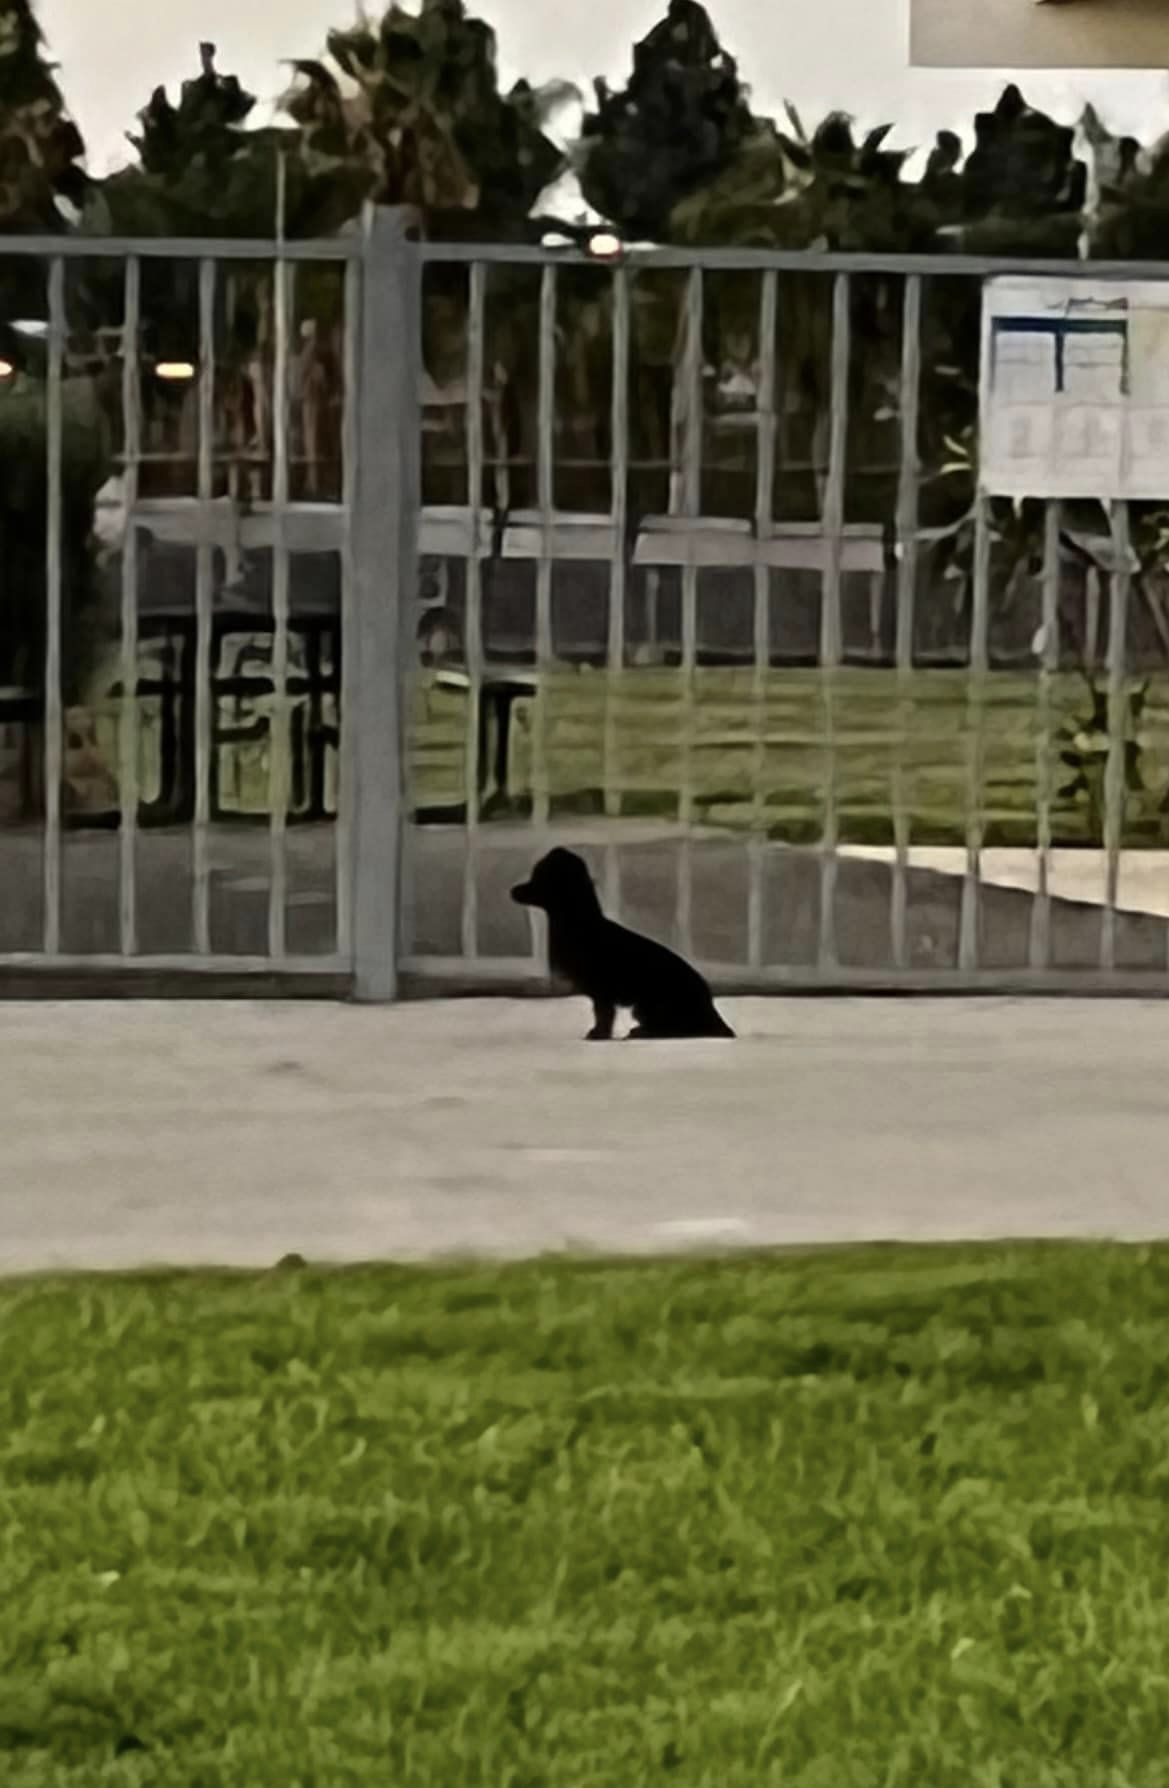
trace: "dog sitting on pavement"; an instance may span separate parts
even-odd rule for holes
[[[628,1035],[641,1039],[730,1038],[735,1035],[716,1010],[708,984],[690,964],[665,946],[605,918],[587,864],[573,852],[557,847],[537,863],[528,881],[511,889],[515,902],[547,913],[550,968],[592,1002],[595,1020],[587,1040],[611,1040],[618,1008],[631,1009],[636,1027]]]

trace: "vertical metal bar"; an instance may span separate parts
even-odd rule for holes
[[[548,680],[553,659],[551,605],[552,583],[552,529],[554,498],[555,335],[557,303],[557,268],[550,262],[541,271],[538,336],[537,495],[540,523],[540,554],[537,566],[536,611],[536,695],[533,717],[533,810],[536,826],[546,827],[549,819],[550,796],[547,754],[548,709]],[[533,947],[539,942],[533,925]]]
[[[621,815],[621,798],[618,771],[618,711],[620,696],[620,680],[624,667],[626,580],[626,540],[628,507],[630,308],[630,273],[627,267],[617,266],[612,274],[613,320],[613,347],[610,444],[610,503],[613,547],[611,552],[603,754],[603,779],[605,814],[612,821]],[[608,841],[605,852],[605,899],[610,912],[619,912],[621,903],[619,851],[614,840]]]
[[[408,213],[371,207],[365,221],[361,355],[362,380],[355,539],[357,594],[354,742],[356,773],[354,908],[354,991],[358,1000],[387,1001],[396,998],[402,816],[402,641],[416,614],[418,513],[420,504],[421,372],[421,258],[407,237]]]
[[[1105,905],[1102,917],[1100,953],[1100,968],[1109,971],[1115,969],[1120,860],[1125,820],[1129,710],[1126,670],[1127,621],[1131,583],[1130,548],[1130,515],[1127,501],[1112,504],[1111,525],[1115,567],[1110,580],[1108,644],[1108,750],[1105,772],[1105,803],[1104,822],[1106,861]]]
[[[766,807],[764,786],[766,770],[767,683],[770,665],[770,566],[757,557],[754,573],[754,603],[752,695],[753,717],[752,817],[748,849],[748,962],[752,969],[762,968],[764,951],[764,876],[766,861]],[[761,277],[758,357],[755,528],[757,554],[772,534],[776,407],[776,343],[778,276],[775,270],[766,270]]]
[[[467,367],[465,382],[469,525],[471,529],[466,569],[465,660],[468,679],[465,751],[465,844],[461,940],[462,956],[474,960],[478,955],[479,736],[483,666],[480,519],[483,473],[483,393],[484,385],[486,264],[472,261],[469,272]]]
[[[906,277],[904,293],[900,387],[900,470],[896,520],[897,608],[896,631],[896,668],[897,692],[893,776],[893,806],[895,858],[891,897],[891,928],[894,965],[900,970],[908,967],[908,868],[911,827],[906,785],[906,759],[911,734],[913,693],[912,681],[918,553],[917,548],[919,467],[918,431],[920,396],[922,276],[915,274]]]
[[[554,499],[555,335],[557,300],[557,268],[549,261],[541,271],[538,334],[537,495],[540,523],[536,594],[535,641],[535,697],[533,709],[532,762],[533,819],[536,828],[546,829],[551,811],[548,757],[548,725],[549,685],[553,656],[552,633],[552,530]],[[533,959],[541,964],[547,954],[543,915],[533,909],[528,909],[530,946]]]
[[[966,865],[961,898],[959,934],[959,969],[968,972],[978,969],[979,956],[980,871],[983,825],[984,733],[986,678],[989,665],[988,633],[989,625],[990,538],[988,500],[981,490],[976,493],[970,652],[967,686],[967,714]]]
[[[46,431],[47,468],[46,535],[46,608],[44,776],[45,794],[43,943],[45,956],[58,956],[61,946],[61,886],[62,864],[61,812],[63,759],[62,624],[63,506],[63,439],[64,359],[67,327],[64,260],[56,257],[51,264],[49,278],[49,341]]]
[[[1036,810],[1037,848],[1037,891],[1032,904],[1028,962],[1036,971],[1049,967],[1051,958],[1051,910],[1049,884],[1055,761],[1053,737],[1053,682],[1059,666],[1059,597],[1060,577],[1059,538],[1062,506],[1053,500],[1045,504],[1044,549],[1042,576],[1042,600],[1037,697]]]
[[[138,691],[138,595],[137,508],[141,449],[141,402],[139,346],[140,318],[140,260],[130,255],[125,263],[122,342],[123,492],[124,523],[121,574],[121,704],[119,714],[119,772],[120,828],[119,897],[120,950],[127,958],[137,953],[137,898],[136,855],[139,796],[138,779],[139,726]]]
[[[274,533],[273,554],[273,586],[272,705],[270,723],[269,788],[270,874],[269,882],[268,947],[270,957],[277,962],[286,955],[287,869],[287,821],[290,793],[290,718],[288,689],[290,596],[290,564],[287,540],[287,512],[289,497],[289,341],[294,302],[294,266],[279,257],[274,264],[273,446],[272,512]]]
[[[683,707],[678,812],[682,835],[677,859],[676,928],[681,950],[692,953],[693,855],[692,827],[694,815],[693,760],[696,711],[697,607],[697,568],[688,552],[681,574],[682,688]],[[690,269],[685,295],[684,340],[681,371],[682,431],[681,491],[683,515],[694,519],[700,514],[701,492],[703,403],[703,270],[699,265]]]
[[[399,808],[396,941],[399,959],[417,946],[417,874],[418,834],[415,818],[418,804],[415,750],[416,728],[415,700],[420,674],[418,632],[419,530],[422,507],[423,386],[425,382],[423,300],[424,264],[419,264],[414,283],[417,335],[417,370],[412,402],[415,416],[416,440],[412,454],[407,495],[415,510],[405,561],[405,574],[408,578],[408,599],[398,604],[397,669],[396,673],[400,714],[400,772],[398,792]],[[449,564],[445,558],[440,561],[443,607],[449,607]]]
[[[343,959],[353,959],[353,848],[355,801],[352,715],[355,711],[356,617],[357,566],[355,544],[359,442],[359,411],[361,303],[361,268],[355,260],[346,266],[344,293],[344,390],[342,426],[342,474],[345,536],[343,550],[339,649],[341,657],[341,699],[338,803],[336,827],[336,937],[338,953]],[[404,947],[413,948],[412,934]]]
[[[1086,620],[1085,629],[1086,637],[1085,652],[1086,668],[1090,675],[1098,669],[1101,597],[1101,576],[1098,567],[1093,565],[1088,568],[1086,579]]]
[[[210,857],[209,824],[212,738],[212,636],[213,626],[212,551],[210,535],[213,476],[215,382],[215,304],[217,267],[214,259],[204,258],[199,266],[199,356],[197,489],[199,517],[196,568],[195,725],[195,800],[193,850],[193,927],[195,951],[202,956],[210,953]]]
[[[841,584],[848,421],[848,383],[850,356],[850,275],[836,274],[833,292],[830,409],[829,462],[823,509],[824,562],[820,651],[825,755],[823,824],[820,851],[820,901],[818,967],[822,974],[836,963],[835,915],[839,826],[837,803],[836,683],[842,655]]]

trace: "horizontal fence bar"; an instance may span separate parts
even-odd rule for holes
[[[1116,970],[910,970],[848,968],[837,965],[824,974],[808,967],[771,966],[748,970],[741,964],[724,964],[699,958],[694,963],[717,995],[748,997],[763,990],[808,995],[824,995],[865,992],[886,995],[961,997],[974,993],[1010,997],[1024,993],[1069,997],[1148,997],[1169,995],[1169,972],[1144,969]],[[458,987],[480,993],[496,989],[546,987],[548,978],[530,957],[461,958],[423,955],[407,956],[400,965],[404,995],[418,991],[410,982],[429,982],[447,994]]]
[[[643,515],[634,540],[633,564],[666,566],[691,564],[721,568],[823,569],[827,555],[826,537],[813,524],[775,523],[773,537],[760,539],[746,517]],[[279,522],[267,500],[250,503],[245,513],[226,496],[202,506],[196,497],[140,498],[135,513],[160,543],[193,545],[205,537],[212,545],[256,551],[274,546]],[[493,552],[490,512],[436,505],[422,509],[418,551],[432,557],[497,557],[507,560],[535,560],[540,554],[541,526],[538,512],[512,511],[497,554]],[[552,512],[547,539],[552,560],[609,562],[623,542],[624,525],[618,529],[610,515],[560,509]],[[330,505],[291,502],[284,516],[289,551],[318,553],[342,550],[346,520],[345,503]],[[881,573],[885,562],[883,530],[848,523],[843,530],[842,571]],[[939,530],[918,529],[916,543],[927,544],[938,538]]]
[[[641,517],[630,558],[633,565],[796,570],[823,570],[828,555],[827,537],[810,524],[776,523],[772,537],[759,538],[748,519],[713,516],[686,517],[650,514]],[[275,546],[279,523],[269,503],[257,501],[244,513],[226,496],[204,506],[194,498],[138,499],[137,518],[160,543],[193,545],[203,538],[220,547],[254,552]],[[497,557],[505,561],[536,560],[540,554],[541,528],[538,512],[512,511],[497,554],[493,549],[490,512],[436,505],[421,510],[418,551],[425,557]],[[624,543],[624,524],[618,529],[611,516],[564,510],[551,514],[547,547],[552,561],[610,563]],[[290,552],[322,553],[342,550],[346,524],[346,506],[290,503],[284,517]],[[847,523],[842,534],[842,572],[882,574],[886,562],[883,530]],[[919,528],[913,538],[919,546],[938,540],[940,530]]]
[[[575,265],[595,267],[610,263],[637,267],[788,272],[987,277],[1055,277],[1112,280],[1169,280],[1169,261],[1072,261],[1054,258],[981,257],[968,255],[869,255],[827,251],[631,246],[618,257],[602,257],[583,251],[524,244],[427,242],[412,245],[425,264],[465,264],[474,262],[515,265]],[[0,257],[82,260],[138,258],[154,260],[211,259],[228,262],[343,262],[362,258],[363,244],[357,235],[304,240],[161,237],[12,235],[0,239]]]
[[[474,262],[515,265],[580,265],[596,267],[607,262],[641,268],[792,272],[993,277],[1011,276],[1143,280],[1169,279],[1169,261],[1092,261],[1034,258],[981,257],[961,254],[910,255],[728,248],[701,248],[647,245],[628,246],[620,256],[599,256],[580,250],[518,244],[471,244],[428,242],[416,245],[423,260],[429,264]]]
[[[203,260],[242,262],[290,260],[295,261],[341,262],[361,258],[364,249],[360,238],[341,236],[300,241],[279,241],[275,239],[253,239],[161,237],[12,235],[0,237],[0,259],[10,257],[82,260],[136,258],[156,260]]]
[[[202,975],[232,973],[258,976],[271,973],[335,976],[351,969],[351,961],[336,954],[316,956],[290,955],[275,959],[270,956],[180,953],[141,953],[131,958],[112,952],[60,953],[48,958],[42,952],[0,952],[0,970],[41,971],[48,977],[57,971],[126,971],[128,975],[143,972],[182,972],[193,978]]]

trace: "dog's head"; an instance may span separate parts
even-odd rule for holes
[[[538,908],[550,913],[594,909],[597,905],[596,894],[587,864],[575,853],[559,847],[552,850],[536,864],[528,881],[512,888],[511,896],[519,904]]]

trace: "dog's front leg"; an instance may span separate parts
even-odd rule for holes
[[[586,1040],[611,1040],[616,1016],[616,1009],[614,1005],[594,1000],[593,1004],[595,1024],[587,1035]]]

